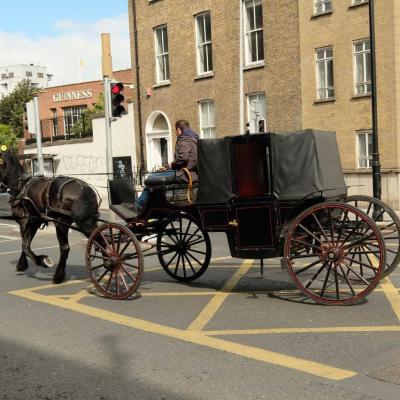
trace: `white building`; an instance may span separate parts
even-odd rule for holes
[[[30,80],[32,87],[39,88],[48,88],[48,83],[51,79],[52,75],[47,73],[47,67],[32,65],[34,64],[19,64],[10,66],[0,67],[0,98],[9,94],[14,90],[17,84],[23,80]]]

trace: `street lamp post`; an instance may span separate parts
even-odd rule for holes
[[[369,20],[370,42],[371,70],[372,104],[372,138],[373,148],[372,167],[373,189],[373,196],[376,198],[381,199],[381,178],[378,143],[378,126],[377,103],[377,93],[376,70],[375,34],[375,19],[374,0],[369,0]],[[374,210],[374,214],[378,213],[380,210]]]

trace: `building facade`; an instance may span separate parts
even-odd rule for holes
[[[250,132],[269,131],[281,132],[309,128],[336,131],[342,163],[350,194],[362,193],[372,195],[372,135],[370,46],[369,29],[369,0],[244,0],[240,1],[224,0],[130,0],[129,5],[132,57],[132,68],[140,67],[136,83],[139,88],[142,124],[136,126],[138,155],[142,152],[148,168],[164,163],[172,157],[174,120],[182,118],[188,119],[203,138],[245,133],[246,127],[240,125],[240,101],[244,103],[244,119]],[[400,206],[400,3],[396,0],[375,0],[375,24],[378,112],[378,131],[382,179],[382,199],[398,210]],[[240,53],[243,59],[243,97],[240,99]],[[240,22],[240,3],[242,8],[242,28]]]
[[[48,83],[51,79],[52,75],[47,73],[47,68],[42,66],[36,66],[32,64],[19,64],[10,66],[0,67],[0,98],[9,94],[14,90],[18,83],[24,80],[28,80],[31,82],[31,86],[35,88],[48,88]]]
[[[232,0],[213,1],[209,0],[129,0],[132,63],[134,71],[139,65],[139,79],[134,83],[139,86],[142,126],[137,125],[138,145],[137,155],[143,154],[148,170],[172,160],[175,137],[174,121],[187,118],[201,137],[212,137],[241,134],[247,129],[253,132],[266,131],[285,131],[299,129],[301,125],[301,107],[298,11],[296,2],[289,0],[274,1],[248,0],[243,1],[243,91],[244,125],[240,126],[240,16],[239,3],[232,5]],[[134,31],[137,32],[137,55]],[[139,61],[136,66],[136,54]]]
[[[77,139],[92,136],[92,127],[89,121],[85,120],[84,111],[92,107],[97,103],[102,102],[103,88],[102,81],[92,81],[48,88],[39,94],[39,112],[41,124],[42,137],[44,142],[59,142],[64,140]],[[132,83],[132,69],[128,70],[114,71],[114,79],[120,82]],[[124,92],[125,102],[132,100],[132,89],[125,85]],[[35,139],[34,135],[30,134],[25,128],[25,138],[27,144],[33,143]]]
[[[350,194],[362,193],[372,195],[372,184],[371,167],[373,150],[372,144],[371,70],[370,65],[369,0],[299,0],[299,24],[301,64],[301,87],[303,126],[336,131],[343,166]],[[399,195],[400,189],[400,51],[400,3],[396,0],[375,0],[375,36],[378,104],[378,139],[382,177],[382,198],[398,210],[400,209]]]

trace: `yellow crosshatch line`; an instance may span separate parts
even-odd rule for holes
[[[210,321],[228,296],[240,294],[279,293],[299,293],[299,290],[269,291],[233,291],[239,281],[251,268],[255,267],[252,260],[245,260],[220,291],[163,292],[153,293],[143,293],[142,296],[208,296],[212,297],[210,301],[194,320],[188,329],[183,330],[116,313],[79,303],[84,298],[94,294],[89,288],[81,289],[76,294],[60,295],[44,295],[36,292],[56,287],[52,284],[14,291],[9,293],[31,300],[56,306],[110,322],[140,330],[169,337],[248,358],[276,365],[333,380],[342,380],[356,376],[357,372],[339,368],[251,346],[240,344],[216,337],[219,336],[239,335],[309,333],[376,332],[400,331],[400,325],[388,326],[369,326],[294,328],[281,328],[230,330],[204,330],[205,325]],[[384,293],[400,322],[400,297],[399,290],[386,278],[381,284],[381,288],[374,289]],[[65,283],[61,286],[69,286],[88,282],[83,280],[73,280]],[[231,257],[220,257],[220,262]],[[146,271],[158,270],[160,268],[154,268]],[[238,264],[229,266],[238,268]]]

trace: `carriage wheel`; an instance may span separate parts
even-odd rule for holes
[[[379,282],[385,263],[385,244],[380,230],[370,218],[360,210],[350,205],[343,203],[322,203],[314,206],[301,213],[291,224],[288,230],[285,241],[284,254],[289,273],[297,287],[308,297],[319,303],[326,304],[341,305],[353,303],[361,300],[373,290]]]
[[[173,278],[179,281],[187,282],[192,281],[200,277],[205,271],[209,264],[211,256],[211,245],[208,233],[202,230],[195,219],[191,216],[187,214],[180,214],[176,219],[170,220],[164,225],[157,238],[157,250],[160,263],[166,272]]]
[[[394,211],[382,201],[369,196],[357,195],[347,197],[346,203],[356,207],[360,209],[373,219],[379,228],[385,241],[386,249],[386,261],[384,270],[382,274],[382,278],[388,276],[398,265],[400,261],[400,219]]]
[[[127,228],[121,225],[113,223],[107,223],[101,225],[94,230],[88,241],[86,251],[86,264],[89,276],[94,285],[105,297],[115,299],[125,299],[130,297],[136,291],[140,284],[143,272],[143,260],[141,248],[134,234]]]

